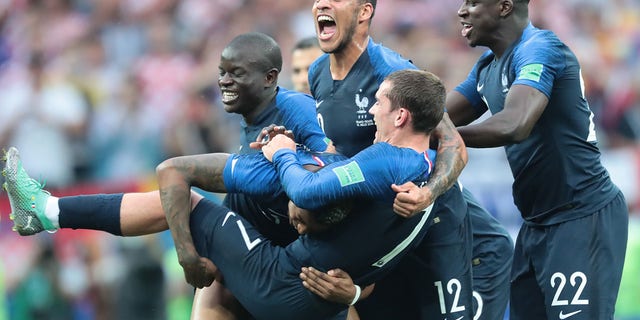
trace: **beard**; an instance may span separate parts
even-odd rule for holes
[[[356,31],[357,27],[357,13],[356,13],[353,18],[351,23],[345,35],[341,37],[340,41],[336,47],[332,50],[327,50],[329,51],[322,50],[326,53],[331,54],[335,54],[343,52],[345,48],[349,45],[349,43],[353,41],[354,35]]]

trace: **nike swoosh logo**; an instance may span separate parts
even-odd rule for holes
[[[316,108],[318,108],[323,102],[323,100],[319,101],[316,101],[315,106],[316,104]]]
[[[478,83],[477,87],[477,91],[479,92],[483,89],[484,85],[485,84],[482,84]]]
[[[565,314],[561,310],[559,314],[559,319],[566,319],[575,315],[581,312],[583,310],[578,310],[573,312]]]

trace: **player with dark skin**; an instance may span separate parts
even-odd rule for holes
[[[471,47],[482,46],[489,48],[480,58],[465,81],[448,94],[446,107],[467,146],[480,148],[504,146],[514,178],[513,190],[515,203],[525,221],[518,234],[511,278],[511,319],[569,318],[574,319],[612,319],[624,262],[628,225],[628,209],[622,193],[611,181],[607,170],[602,166],[591,112],[586,97],[579,63],[572,51],[550,31],[538,29],[531,24],[528,14],[528,0],[478,0],[463,2],[458,12],[462,26],[461,33]],[[416,196],[419,190],[415,185],[407,184],[413,197],[398,199],[407,210],[416,211],[430,203]],[[469,124],[488,110],[493,114],[481,123]]]

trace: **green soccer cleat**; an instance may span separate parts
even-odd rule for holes
[[[5,178],[3,186],[8,195],[12,212],[9,217],[14,222],[13,230],[24,236],[32,235],[40,232],[44,230],[54,233],[57,229],[49,220],[45,215],[45,208],[47,200],[50,196],[49,192],[43,189],[44,185],[33,179],[28,176],[21,163],[18,150],[13,146],[4,154],[4,159],[6,163],[2,173]]]

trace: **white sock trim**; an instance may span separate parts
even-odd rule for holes
[[[58,204],[59,197],[50,196],[47,200],[46,206],[45,209],[45,215],[50,222],[58,229],[60,228],[59,223],[59,214],[60,210]]]

